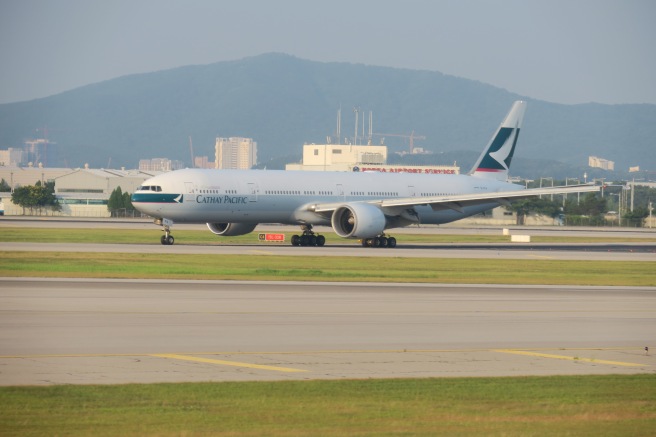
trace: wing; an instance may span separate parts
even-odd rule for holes
[[[446,209],[451,209],[462,213],[464,207],[485,204],[496,203],[507,206],[513,201],[542,195],[563,194],[586,192],[596,192],[600,190],[600,186],[587,184],[558,187],[527,189],[469,194],[463,194],[429,197],[414,197],[368,200],[363,202],[378,206],[388,215],[394,216],[399,215],[408,208],[418,206],[429,206],[436,211]],[[311,204],[307,206],[307,210],[324,215],[332,212],[349,201],[337,202]]]

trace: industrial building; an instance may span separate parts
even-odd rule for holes
[[[0,179],[4,179],[12,189],[20,186],[33,185],[39,181],[43,184],[50,182],[55,182],[55,193],[62,208],[61,211],[55,213],[49,210],[42,211],[48,215],[85,217],[108,217],[110,214],[107,208],[108,198],[117,187],[121,187],[122,192],[132,193],[147,179],[162,172],[145,172],[137,170],[116,170],[83,168],[79,169],[32,167],[25,168],[15,167],[0,167]],[[13,204],[11,200],[11,192],[1,192],[0,200],[4,205],[4,215],[19,215],[24,214],[22,208]]]
[[[376,171],[392,173],[406,172],[411,173],[442,174],[459,174],[459,166],[423,166],[391,165],[387,164],[387,145],[346,145],[324,144],[305,144],[303,148],[303,156],[301,164],[286,164],[286,170],[320,171]]]

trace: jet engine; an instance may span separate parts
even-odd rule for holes
[[[383,233],[386,223],[386,219],[381,209],[373,205],[366,203],[354,203],[341,206],[336,209],[332,216],[331,223],[334,230],[339,236],[347,238],[373,238]]]
[[[249,233],[253,231],[257,224],[239,223],[207,223],[207,226],[211,232],[217,235],[224,236],[235,236],[244,235]]]

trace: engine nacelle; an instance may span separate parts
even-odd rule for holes
[[[253,231],[257,224],[237,223],[206,223],[209,230],[216,235],[225,236],[235,236],[244,235],[249,233]]]
[[[383,233],[386,223],[386,219],[381,209],[373,205],[366,203],[351,203],[339,207],[334,211],[331,221],[332,226],[337,235],[347,238],[373,238]]]

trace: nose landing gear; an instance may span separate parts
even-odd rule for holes
[[[170,234],[169,229],[165,230],[165,235],[162,236],[160,241],[162,245],[173,245],[175,240],[174,241],[174,237]]]
[[[153,222],[156,224],[162,226],[164,234],[161,238],[160,241],[162,245],[173,245],[175,240],[171,233],[170,229],[173,225],[173,221],[168,219],[157,219]]]

